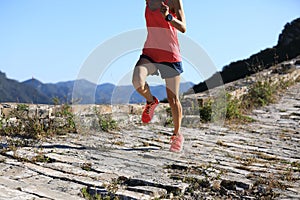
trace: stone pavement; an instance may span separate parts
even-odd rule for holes
[[[0,141],[1,146],[0,165],[0,199],[23,200],[36,199],[40,200],[53,199],[84,199],[81,190],[85,189],[88,194],[100,194],[103,198],[110,196],[113,200],[115,196],[121,199],[300,199],[300,82],[287,91],[278,103],[253,111],[251,117],[257,120],[253,123],[237,125],[227,125],[223,127],[201,124],[199,128],[181,128],[186,140],[183,152],[179,154],[168,152],[171,129],[155,123],[145,126],[136,122],[139,118],[134,115],[128,116],[129,120],[122,130],[109,133],[89,130],[78,134],[69,134],[48,139],[19,148],[7,147],[13,143],[3,136]]]

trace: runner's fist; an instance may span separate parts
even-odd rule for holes
[[[161,7],[160,12],[162,13],[163,17],[166,17],[169,13],[169,6],[167,5],[163,2],[161,2]]]

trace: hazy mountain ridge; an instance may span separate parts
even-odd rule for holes
[[[7,79],[6,74],[0,71],[0,101],[3,102],[25,102],[32,103],[48,103],[49,101],[47,96],[41,93],[36,89],[33,87],[28,87],[28,86],[17,81],[12,79]],[[37,83],[38,82],[34,83],[37,84]]]
[[[54,83],[47,83],[45,84],[36,79],[30,79],[20,83],[20,82],[14,80],[8,79],[4,73],[0,72],[0,102],[9,102],[30,103],[53,104],[53,98],[58,98],[62,102],[69,102],[83,104],[107,104],[116,103],[120,104],[125,103],[140,103],[145,101],[143,97],[138,94],[131,85],[125,86],[118,86],[108,83],[98,85],[83,79],[73,81],[61,82],[53,84]],[[152,93],[161,100],[166,98],[166,93],[164,85],[151,86]],[[185,92],[195,84],[191,83],[181,83],[181,93]]]

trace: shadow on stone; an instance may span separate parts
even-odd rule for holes
[[[81,147],[83,146],[77,147],[73,146],[63,145],[53,144],[55,145],[43,145],[38,148],[49,149],[54,149],[52,148],[62,149],[71,149],[80,150],[84,150],[88,148],[84,147]]]

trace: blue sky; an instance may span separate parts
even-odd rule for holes
[[[84,62],[95,49],[108,40],[126,32],[145,27],[144,14],[145,0],[119,0],[113,1],[85,0],[0,0],[0,71],[5,72],[8,77],[19,81],[23,81],[33,77],[45,83],[54,83],[62,81],[76,80]],[[217,70],[221,70],[223,66],[237,60],[247,58],[252,54],[269,47],[276,45],[280,33],[286,23],[300,17],[300,0],[251,0],[246,1],[234,0],[209,0],[205,1],[195,0],[183,0],[187,23],[187,31],[184,36],[189,37],[205,51],[214,64]],[[126,74],[130,74],[141,51],[137,50],[117,58],[101,78],[99,78],[98,83],[110,82],[116,84]],[[184,80],[192,81],[196,83],[202,81],[201,74],[194,72],[188,62],[184,62],[185,71],[183,75]]]

